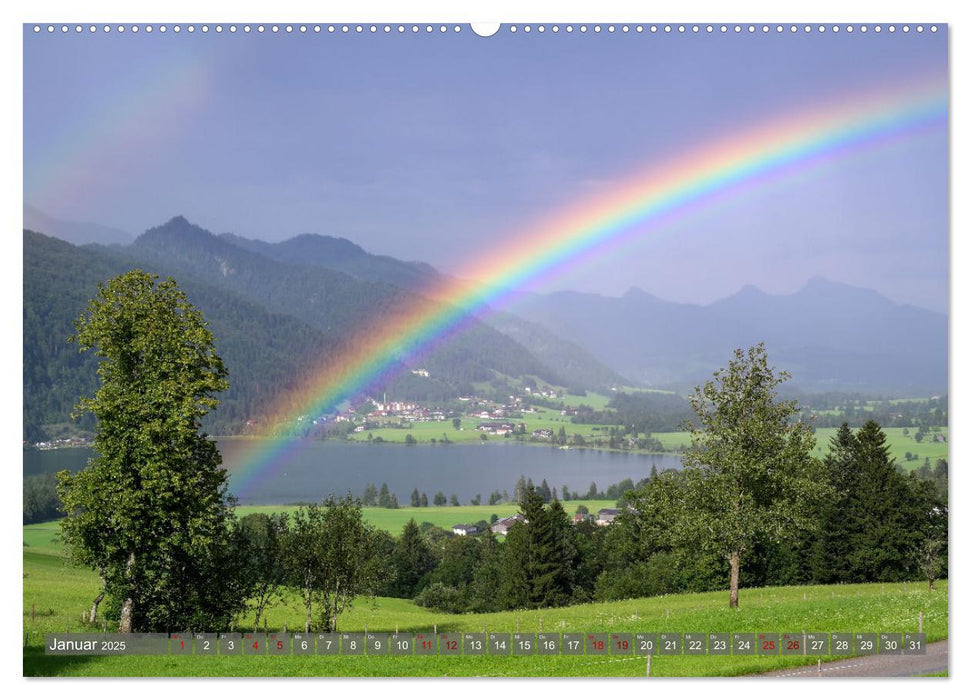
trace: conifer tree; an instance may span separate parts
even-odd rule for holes
[[[545,478],[544,478],[538,490],[540,495],[545,503],[549,503],[552,499],[552,494],[549,486]]]
[[[503,550],[502,608],[538,608],[566,604],[572,589],[572,558],[575,550],[570,548],[564,528],[570,526],[569,519],[559,502],[545,509],[542,498],[535,488],[528,485],[519,506],[525,522],[515,524],[509,531]],[[550,514],[555,507],[556,517]]]
[[[414,519],[410,519],[403,528],[401,536],[396,540],[392,562],[395,573],[394,585],[392,589],[392,595],[404,598],[413,598],[418,592],[418,584],[425,575],[434,568],[435,560],[431,550]]]
[[[856,433],[853,454],[854,480],[849,494],[848,511],[843,515],[851,530],[848,537],[850,544],[847,567],[850,581],[884,581],[899,580],[912,565],[911,553],[919,541],[919,521],[914,521],[915,494],[908,487],[907,479],[898,473],[886,442],[886,437],[879,425],[873,420],[866,422]]]
[[[861,526],[854,521],[855,517],[850,506],[851,493],[855,491],[857,478],[854,456],[856,448],[856,438],[845,422],[831,439],[829,451],[823,461],[827,480],[832,489],[832,493],[821,506],[819,530],[809,548],[809,564],[813,580],[819,583],[835,583],[845,581],[849,568],[848,557],[853,533]]]
[[[526,478],[521,474],[515,485],[513,496],[516,503],[521,503],[526,491]],[[504,500],[508,500],[508,498],[504,498]]]

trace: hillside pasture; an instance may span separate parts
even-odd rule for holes
[[[431,612],[406,600],[386,598],[358,599],[352,609],[340,619],[340,631],[401,632],[517,632],[809,632],[857,632],[916,631],[918,615],[922,613],[928,643],[948,637],[948,584],[942,580],[933,592],[922,582],[742,589],[740,609],[729,610],[727,591],[677,595],[540,610],[458,615]],[[56,657],[43,654],[44,633],[93,631],[80,620],[100,587],[96,573],[66,564],[59,550],[55,524],[24,526],[24,554],[23,623],[27,642],[23,652],[24,676],[362,676],[385,677],[408,676],[643,676],[647,667],[643,656],[524,656],[324,657],[318,656],[242,657],[220,656]],[[679,656],[654,656],[650,672],[657,676],[731,676],[762,672],[816,662],[816,657],[770,656]],[[269,631],[300,630],[304,615],[296,592],[290,591],[266,613]],[[246,630],[253,624],[248,616],[240,616],[236,630]]]

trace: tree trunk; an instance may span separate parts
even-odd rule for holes
[[[255,620],[254,625],[254,629],[258,626],[260,617],[261,617],[266,606],[268,597],[266,594],[266,587],[264,586],[256,595],[257,600]]]
[[[90,611],[89,621],[91,624],[95,623],[98,609],[101,601],[102,601],[105,595],[104,589],[103,589],[93,601]]]
[[[935,582],[935,578],[930,578],[929,581],[929,590],[936,590]]]
[[[739,569],[740,552],[736,551],[731,553],[730,558],[730,608],[734,609],[738,608]]]
[[[119,626],[119,633],[132,633],[132,615],[133,601],[130,597],[125,599],[122,605]]]
[[[311,630],[312,614],[312,595],[308,590],[306,600],[306,612],[305,629],[305,633],[309,634]]]
[[[338,602],[339,598],[340,580],[338,579],[335,584],[335,589],[333,609],[333,616],[332,631],[337,633]]]
[[[105,595],[105,586],[106,584],[104,576],[104,569],[99,567],[99,575],[102,584],[101,591],[93,601],[90,611],[89,622],[93,625],[96,621],[97,613],[99,606]]]
[[[129,595],[122,604],[119,625],[119,633],[130,633],[133,631],[132,626],[133,600]],[[135,557],[134,551],[129,555],[126,567],[126,578],[130,584],[131,571],[134,565]]]

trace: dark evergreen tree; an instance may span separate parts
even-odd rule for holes
[[[387,483],[382,483],[379,494],[377,503],[378,507],[387,508],[391,507],[391,502],[389,489]]]
[[[378,494],[377,487],[373,484],[368,483],[365,487],[362,502],[362,506],[376,506],[378,503]]]
[[[558,500],[553,500],[547,509],[548,516],[553,536],[553,560],[556,565],[553,584],[556,591],[554,595],[557,604],[567,604],[573,595],[575,583],[575,572],[580,564],[577,532],[570,517]]]
[[[557,540],[563,522],[554,520],[536,489],[527,484],[526,492],[519,506],[525,522],[516,524],[509,530],[503,550],[501,598],[504,608],[538,608],[562,605],[568,602],[572,584],[570,569],[572,562],[564,559],[568,552],[565,546],[565,540]],[[556,507],[566,516],[557,502]]]
[[[550,503],[552,499],[552,493],[545,478],[543,480],[538,490],[538,491],[543,500],[544,503]]]
[[[421,503],[420,500],[420,496],[419,492],[416,487],[411,494],[411,500],[410,502],[412,507],[420,507]]]
[[[501,551],[501,556],[498,564],[495,590],[496,598],[495,609],[524,609],[530,607],[530,582],[528,568],[530,557],[530,548],[529,535],[526,524],[516,522],[508,529]],[[484,583],[480,575],[476,580],[481,588]]]
[[[420,507],[427,507],[428,505],[428,499],[427,494],[423,492],[421,495],[420,502]]]
[[[392,597],[412,598],[418,593],[420,581],[435,567],[435,558],[426,540],[422,535],[420,529],[413,518],[403,528],[402,533],[395,543],[392,561],[394,572],[394,585],[391,592]]]
[[[909,520],[907,509],[900,506],[911,501],[906,479],[898,473],[890,456],[885,434],[877,423],[869,421],[857,431],[853,452],[854,482],[849,496],[848,511],[845,516],[850,528],[849,536],[850,548],[847,558],[847,580],[852,581],[886,581],[899,580],[909,568],[911,553],[920,538]]]
[[[521,503],[523,499],[526,489],[526,481],[525,477],[521,475],[515,485],[513,497],[516,503]],[[508,500],[508,498],[504,496],[504,500]]]
[[[851,495],[856,489],[857,476],[855,458],[857,440],[845,422],[831,439],[829,451],[823,461],[827,479],[832,489],[832,496],[823,503],[820,515],[820,528],[807,551],[812,579],[818,583],[835,583],[845,580],[849,569],[849,556],[854,535],[862,526],[851,505]]]

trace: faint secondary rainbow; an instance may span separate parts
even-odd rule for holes
[[[159,42],[158,56],[137,75],[124,75],[125,79],[108,81],[98,87],[103,92],[102,99],[86,111],[75,114],[69,126],[44,142],[35,145],[33,152],[25,153],[25,200],[54,216],[91,197],[91,191],[115,178],[125,180],[124,174],[134,169],[145,167],[145,159],[137,157],[139,145],[147,136],[158,143],[180,135],[197,109],[210,99],[213,80],[211,50],[201,43],[197,50],[173,51],[176,34],[147,36],[113,34],[96,38],[101,42],[123,42],[141,40]],[[62,41],[87,40],[87,37],[33,37],[32,33],[25,41]],[[23,31],[31,32],[26,24]]]
[[[360,396],[387,376],[402,360],[430,349],[478,313],[496,306],[526,284],[556,273],[630,237],[655,234],[661,222],[687,215],[699,207],[753,185],[855,150],[947,124],[947,91],[944,83],[927,83],[887,89],[865,96],[851,95],[836,103],[767,121],[730,137],[687,150],[628,178],[623,186],[508,238],[498,253],[487,255],[460,272],[458,280],[481,280],[475,283],[448,281],[430,289],[407,307],[369,320],[341,351],[321,364],[301,389],[286,396],[279,406],[279,414],[319,416],[331,412],[344,401]],[[255,443],[234,470],[234,491],[243,495],[280,466],[301,441],[300,437]]]

